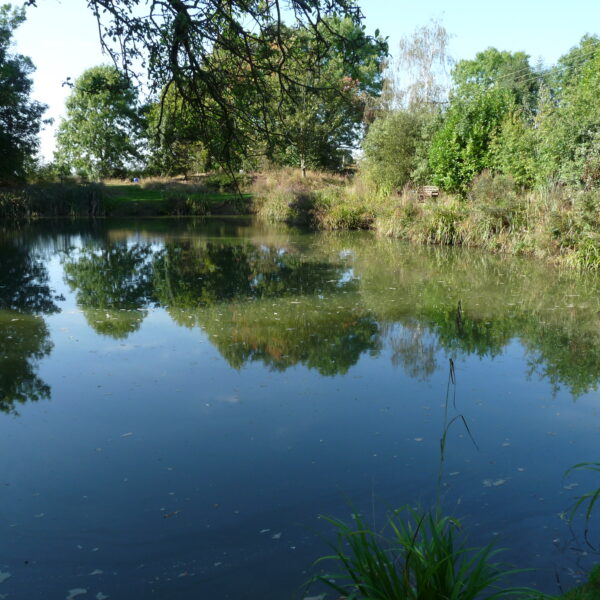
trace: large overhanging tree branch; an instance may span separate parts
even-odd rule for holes
[[[299,70],[296,56],[293,70],[287,68],[289,36],[285,35],[284,20],[293,21],[297,27],[311,30],[317,42],[302,59],[306,71],[314,71],[331,48],[333,39],[338,46],[346,41],[335,38],[336,32],[328,29],[328,18],[334,15],[351,18],[359,24],[363,16],[352,0],[196,0],[87,0],[97,19],[103,48],[130,77],[143,74],[156,96],[165,97],[171,87],[175,86],[179,95],[194,108],[201,127],[205,127],[205,138],[214,138],[213,154],[229,165],[233,156],[242,155],[262,141],[270,139],[274,134],[277,116],[273,111],[274,100],[286,97],[300,85],[307,85],[295,77]],[[351,47],[354,40],[346,40]],[[351,50],[344,55],[353,56]]]

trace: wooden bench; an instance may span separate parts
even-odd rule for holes
[[[419,200],[424,200],[427,198],[437,198],[439,195],[439,189],[437,186],[427,185],[428,186],[423,186],[418,189],[418,196]]]

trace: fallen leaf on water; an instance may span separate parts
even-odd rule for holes
[[[282,534],[282,532],[278,532],[272,536],[272,540],[273,539],[277,540],[281,538]]]
[[[506,483],[507,479],[498,479],[496,480],[486,479],[482,481],[482,483],[484,487],[497,487],[502,485]]]
[[[82,595],[87,594],[87,589],[81,588],[76,588],[69,590],[68,595],[65,600],[72,600],[78,596]]]

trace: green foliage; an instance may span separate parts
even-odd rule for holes
[[[429,154],[430,165],[434,182],[445,190],[465,195],[473,178],[483,170],[493,166],[492,149],[492,140],[497,135],[504,120],[514,107],[514,98],[508,89],[494,88],[490,90],[478,90],[467,97],[457,96],[452,102],[442,126],[433,139]]]
[[[369,37],[358,19],[335,17],[328,18],[314,28],[280,26],[278,35],[285,48],[285,60],[281,61],[285,79],[285,91],[281,90],[282,78],[264,76],[254,82],[257,89],[250,89],[241,82],[230,89],[227,102],[233,105],[244,104],[243,111],[252,113],[252,119],[239,119],[234,126],[244,141],[231,144],[228,131],[219,128],[216,116],[220,107],[214,106],[208,113],[198,110],[197,95],[202,83],[192,79],[178,86],[168,85],[162,92],[160,102],[149,109],[149,120],[152,158],[149,168],[164,174],[171,174],[203,171],[207,167],[219,167],[255,169],[263,157],[276,164],[307,168],[341,169],[352,161],[350,149],[359,137],[364,108],[367,98],[381,91],[381,63],[387,52],[387,45],[383,39]],[[226,73],[239,65],[240,56],[221,50],[210,57],[216,68]],[[275,63],[281,59],[274,44],[267,50],[261,47],[265,40],[256,37],[249,46]],[[257,92],[264,87],[263,95],[258,97]],[[319,55],[319,61],[309,58]]]
[[[140,119],[137,106],[137,93],[130,81],[113,66],[98,66],[86,70],[75,82],[71,93],[66,102],[66,119],[61,122],[57,134],[56,162],[85,177],[94,180],[102,178],[124,176],[140,157],[138,138]]]
[[[34,70],[31,60],[23,55],[11,53],[11,43],[14,30],[25,21],[25,9],[12,9],[10,5],[0,5],[0,186],[25,179],[27,163],[37,151],[38,143],[38,134],[42,123],[41,118],[47,106],[30,99],[32,84],[30,76]]]
[[[521,153],[527,154],[532,142],[522,140],[520,131],[510,131],[510,125],[518,126],[511,114],[527,114],[534,108],[539,82],[524,53],[500,52],[492,47],[478,54],[474,60],[465,60],[458,62],[452,74],[454,85],[451,96],[451,103],[442,126],[433,139],[429,154],[430,166],[436,183],[448,191],[465,195],[473,178],[483,170],[504,164],[505,171],[522,180],[527,180],[528,169],[523,174],[506,154],[511,151],[504,145],[510,142],[519,144]],[[504,125],[508,130],[503,134]]]
[[[361,167],[366,176],[381,189],[389,193],[395,190],[400,189],[409,182],[416,165],[417,148],[426,117],[426,113],[422,111],[405,109],[392,112],[376,120],[370,127],[363,143],[364,161]]]
[[[462,60],[457,63],[452,74],[454,83],[453,96],[460,98],[472,98],[493,89],[501,89],[509,91],[515,105],[530,109],[534,107],[539,86],[539,80],[530,65],[528,55],[522,52],[516,52],[500,51],[491,47],[482,52],[478,52],[474,60]]]
[[[367,98],[380,94],[382,85],[381,64],[387,53],[387,43],[381,38],[368,38],[364,27],[351,18],[333,18],[326,20],[315,32],[296,29],[287,30],[289,48],[287,71],[296,83],[290,87],[287,95],[277,98],[271,109],[275,131],[280,140],[271,145],[267,153],[276,164],[295,166],[305,169],[310,168],[339,169],[352,160],[348,152],[357,140]],[[329,50],[313,68],[306,70],[303,58],[306,54],[315,54],[322,38],[326,39]]]
[[[205,124],[195,116],[192,109],[175,87],[171,86],[165,89],[159,102],[149,107],[147,117],[148,134],[150,149],[150,155],[148,167],[149,172],[172,176],[182,174],[186,177],[190,174],[194,174],[204,172],[208,165],[208,151],[202,140],[206,139],[205,131]]]
[[[470,600],[499,598],[518,594],[523,597],[526,590],[515,588],[498,589],[498,584],[513,571],[508,571],[492,560],[498,552],[489,545],[480,549],[467,547],[459,532],[460,523],[455,519],[435,513],[422,513],[410,508],[393,511],[388,517],[385,530],[381,533],[369,529],[358,514],[353,514],[354,526],[349,526],[340,520],[325,518],[336,528],[338,537],[337,544],[333,545],[334,554],[321,558],[318,562],[334,560],[343,571],[321,576],[317,578],[348,600],[430,600],[438,598],[448,600]]]
[[[539,162],[537,158],[538,136],[531,122],[522,109],[516,109],[505,116],[496,134],[491,141],[491,164],[493,168],[511,177],[515,183],[523,187],[531,187],[539,177]]]
[[[550,173],[558,180],[568,184],[590,188],[600,186],[600,98],[597,93],[600,86],[600,40],[596,38],[584,37],[579,45],[562,58],[551,77],[553,76],[555,101],[554,110],[547,111],[544,135],[540,140],[543,154],[550,158]]]
[[[200,141],[208,150],[209,160],[238,168],[245,158],[250,161],[259,154],[275,155],[278,146],[284,153],[292,138],[302,140],[311,128],[307,121],[304,130],[290,131],[293,120],[305,121],[297,112],[302,109],[303,88],[311,101],[330,97],[330,93],[352,100],[330,65],[332,61],[343,67],[342,75],[356,81],[370,47],[386,49],[385,41],[364,34],[361,11],[353,0],[317,0],[309,2],[293,1],[287,12],[277,3],[256,0],[223,2],[219,0],[183,0],[147,4],[141,0],[105,3],[100,0],[91,0],[90,6],[98,17],[105,48],[130,71],[139,66],[148,69],[145,78],[158,96],[172,85],[187,101],[196,124],[204,130]],[[340,124],[332,119],[330,126],[334,136],[338,136]],[[314,144],[321,150],[325,140],[320,137]],[[370,82],[360,89],[369,93]],[[314,84],[322,85],[317,94]],[[289,116],[288,125],[281,126]]]

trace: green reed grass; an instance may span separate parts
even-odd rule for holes
[[[358,514],[354,514],[354,527],[333,518],[325,518],[337,529],[337,543],[331,545],[333,553],[322,558],[317,562],[334,561],[342,571],[319,576],[319,580],[348,600],[461,600],[492,599],[518,595],[522,597],[542,597],[527,588],[499,587],[506,577],[519,571],[506,569],[494,560],[500,551],[489,545],[482,548],[471,548],[466,545],[459,521],[438,512],[421,512],[408,506],[389,513],[384,531],[377,532],[366,526]]]

